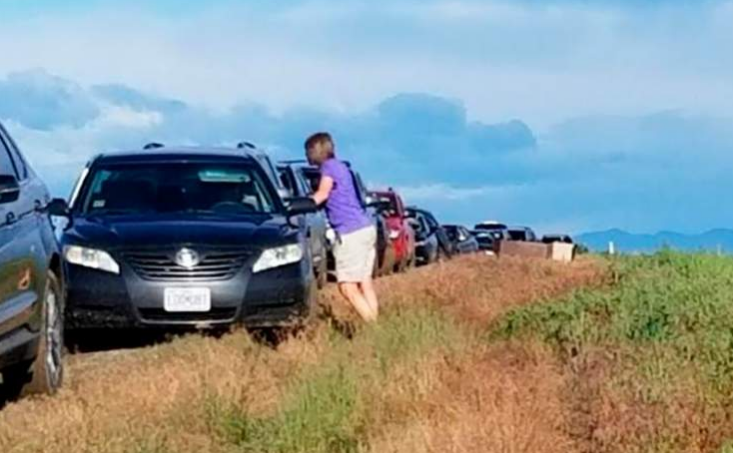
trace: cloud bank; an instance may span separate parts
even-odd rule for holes
[[[6,93],[0,117],[57,194],[66,194],[84,162],[93,154],[123,149],[138,149],[151,140],[174,144],[232,145],[243,139],[258,142],[280,158],[301,157],[304,137],[316,130],[329,130],[336,136],[339,153],[353,162],[374,186],[395,186],[404,192],[408,201],[434,209],[446,220],[469,223],[486,218],[502,218],[513,223],[535,225],[542,231],[580,231],[614,226],[645,231],[666,228],[695,231],[732,222],[733,202],[723,195],[732,189],[733,120],[689,114],[681,111],[664,111],[637,117],[596,115],[570,119],[537,134],[519,118],[491,124],[471,120],[461,100],[419,93],[402,93],[387,98],[363,111],[349,114],[317,109],[297,108],[276,114],[254,103],[239,104],[226,111],[211,110],[179,100],[148,94],[124,85],[84,85],[37,70],[13,74],[0,81],[0,93]]]

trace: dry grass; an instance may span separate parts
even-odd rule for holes
[[[428,386],[415,386],[414,378],[393,381],[387,386],[384,396],[393,404],[402,400],[401,396],[411,396],[403,404],[416,412],[406,419],[410,423],[393,426],[383,423],[369,441],[370,450],[374,452],[429,452],[482,453],[488,452],[525,453],[542,451],[550,453],[571,451],[572,441],[564,432],[566,414],[561,398],[564,381],[560,368],[550,360],[551,354],[535,346],[508,349],[490,348],[474,352],[456,360],[445,360],[432,364],[420,379]],[[423,389],[415,396],[415,388]],[[389,405],[389,412],[395,410]]]
[[[70,357],[68,385],[54,398],[27,399],[7,406],[0,413],[0,451],[4,453],[47,452],[137,452],[141,453],[267,451],[481,452],[568,451],[560,398],[563,378],[550,355],[537,345],[501,350],[486,345],[477,334],[486,323],[512,307],[558,295],[581,286],[602,284],[604,270],[592,261],[582,261],[571,266],[534,261],[470,257],[382,280],[377,284],[386,315],[376,327],[359,328],[353,340],[347,340],[323,322],[301,337],[286,341],[275,350],[254,342],[241,330],[217,339],[192,335],[163,344],[135,350]],[[340,320],[353,317],[330,289],[323,296]]]

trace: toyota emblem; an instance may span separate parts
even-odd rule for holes
[[[187,269],[192,269],[200,263],[200,258],[199,254],[195,251],[187,248],[184,248],[177,252],[175,258],[175,262],[180,266]]]

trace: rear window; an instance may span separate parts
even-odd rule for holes
[[[173,163],[153,165],[122,165],[100,166],[94,170],[81,197],[80,209],[83,214],[100,215],[183,213],[207,213],[223,215],[238,215],[272,213],[276,208],[273,196],[259,171],[254,166],[238,164]]]
[[[527,235],[525,231],[521,230],[510,230],[508,233],[511,240],[518,241],[526,241],[527,239]]]

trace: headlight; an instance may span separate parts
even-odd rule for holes
[[[398,230],[390,230],[390,231],[389,235],[390,239],[394,240],[400,237],[400,231]]]
[[[303,250],[300,244],[292,244],[290,245],[268,249],[264,251],[253,267],[253,273],[261,272],[270,269],[282,266],[299,262],[303,257]]]
[[[100,250],[77,246],[67,246],[64,250],[64,256],[67,262],[80,266],[96,269],[115,274],[120,274],[120,268],[118,264],[107,252]]]

